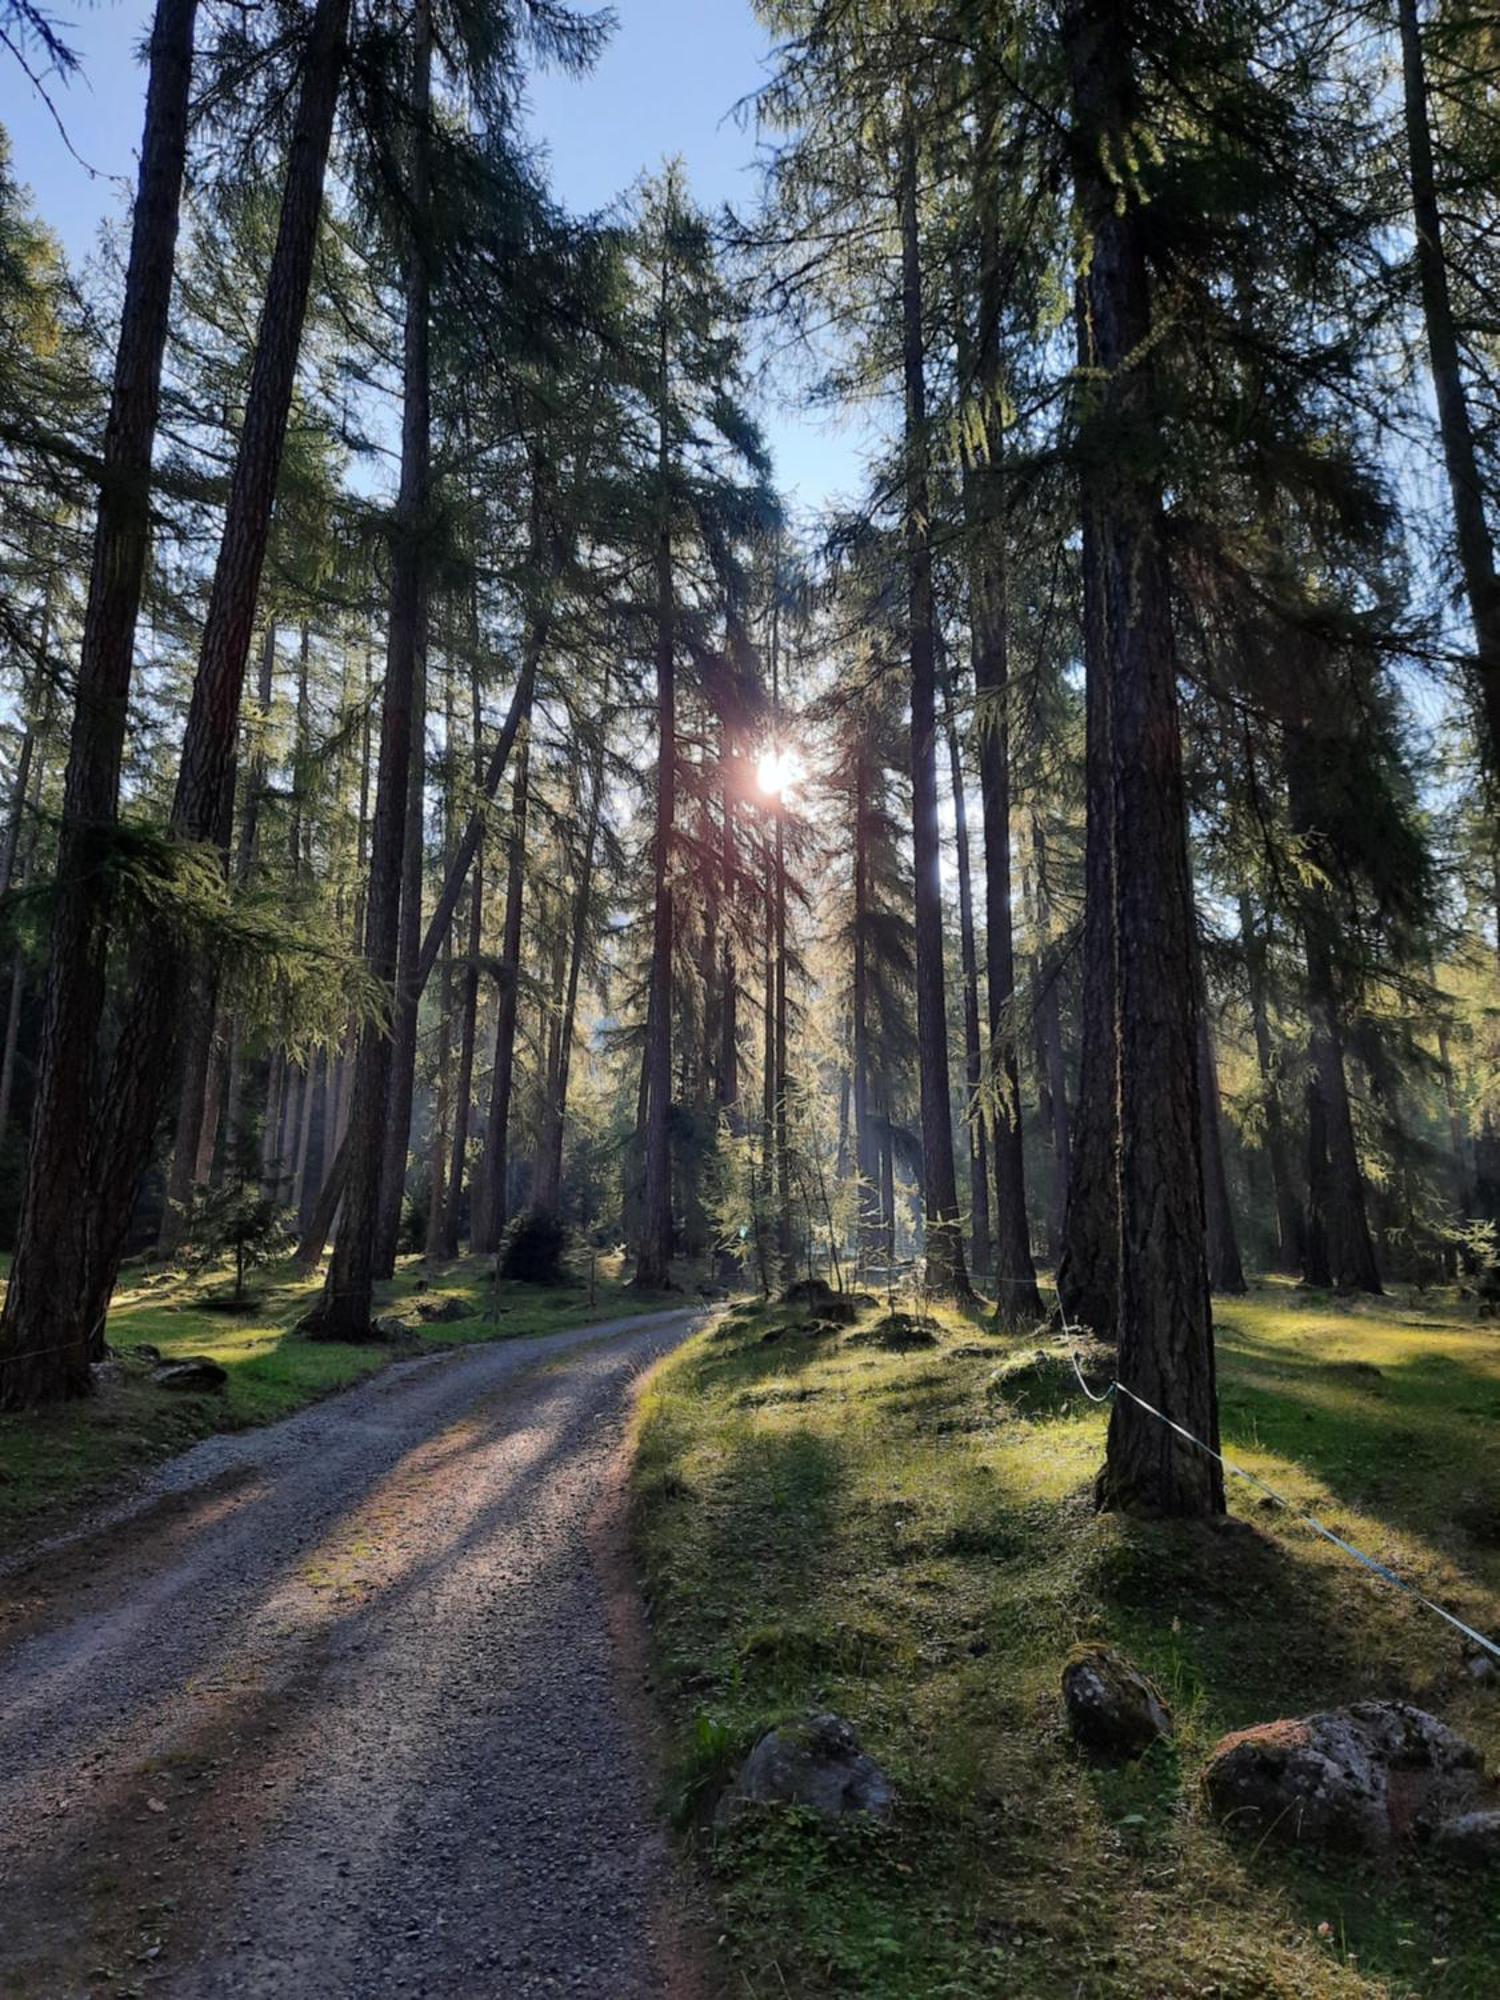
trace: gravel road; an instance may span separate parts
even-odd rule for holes
[[[398,1364],[362,1387],[266,1430],[209,1440],[163,1469],[131,1510],[8,1579],[0,1614],[0,1994],[375,2000],[375,1996],[682,1996],[697,1989],[669,1852],[655,1821],[649,1746],[643,1739],[642,1656],[620,1539],[623,1431],[637,1374],[702,1321],[681,1311]]]

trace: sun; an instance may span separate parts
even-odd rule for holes
[[[760,790],[769,797],[785,801],[805,775],[805,767],[796,752],[788,749],[771,747],[762,752],[758,761],[757,780]]]

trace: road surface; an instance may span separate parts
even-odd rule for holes
[[[579,1994],[614,2000],[690,1995],[697,1987],[681,1896],[659,1824],[641,1691],[645,1667],[620,1539],[623,1433],[638,1373],[702,1322],[701,1312],[677,1312],[401,1363],[357,1389],[269,1429],[209,1440],[161,1470],[124,1517],[58,1546],[0,1583],[0,1995],[157,1994],[172,2000],[331,2000]]]

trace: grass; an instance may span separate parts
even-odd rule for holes
[[[1500,1992],[1500,1898],[1417,1854],[1386,1869],[1235,1843],[1201,1812],[1197,1773],[1221,1732],[1271,1717],[1368,1697],[1410,1697],[1438,1712],[1500,1763],[1500,1689],[1474,1681],[1451,1630],[1236,1482],[1230,1526],[1146,1526],[1091,1512],[1106,1415],[1066,1391],[1009,1400],[1004,1365],[1017,1349],[974,1317],[944,1312],[940,1348],[892,1355],[846,1331],[805,1338],[797,1311],[743,1308],[685,1347],[653,1380],[639,1418],[635,1525],[677,1755],[672,1804],[695,1840],[716,1899],[733,1993],[747,1997],[853,1994],[864,2000],[1105,2000],[1439,1996],[1475,2000]],[[1483,1631],[1500,1628],[1500,1332],[1441,1302],[1343,1302],[1268,1283],[1218,1310],[1225,1451]],[[714,1831],[704,1808],[760,1729],[816,1704],[848,1716],[899,1785],[901,1804],[888,1825],[827,1828],[789,1811]],[[1061,1727],[1058,1674],[1070,1646],[1089,1637],[1117,1642],[1164,1687],[1177,1719],[1176,1739],[1133,1768],[1111,1772],[1082,1760]]]
[[[587,1283],[545,1288],[507,1283],[495,1293],[490,1262],[474,1259],[427,1272],[419,1259],[405,1259],[394,1282],[378,1289],[382,1311],[410,1321],[411,1340],[360,1346],[306,1341],[290,1331],[318,1290],[320,1277],[298,1277],[289,1265],[267,1267],[250,1287],[256,1309],[239,1316],[204,1309],[202,1298],[227,1291],[226,1273],[206,1273],[190,1281],[177,1272],[129,1272],[111,1312],[107,1338],[119,1358],[115,1379],[87,1401],[32,1415],[0,1417],[0,1552],[67,1522],[82,1506],[104,1500],[134,1472],[211,1434],[273,1421],[406,1358],[468,1342],[519,1338],[665,1307],[674,1301],[637,1294],[622,1283],[613,1260],[601,1269],[592,1305]],[[154,1346],[165,1360],[205,1354],[225,1366],[229,1381],[221,1393],[187,1394],[157,1388],[150,1380],[153,1363],[132,1352]],[[419,1285],[434,1300],[456,1295],[470,1310],[466,1318],[425,1327],[414,1312]]]

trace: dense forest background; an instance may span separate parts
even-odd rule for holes
[[[1390,1279],[1492,1286],[1500,1203],[1497,461],[1497,29],[1468,5],[1069,0],[1060,11],[979,0],[760,0],[769,81],[742,111],[765,165],[758,207],[706,215],[670,163],[598,217],[561,210],[519,117],[535,66],[585,71],[612,24],[545,0],[234,6],[159,0],[133,214],[97,262],[71,270],[0,152],[0,675],[5,711],[0,1227],[15,1253],[0,1331],[0,1406],[86,1393],[122,1259],[288,1251],[328,1272],[309,1335],[360,1338],[399,1255],[496,1255],[501,1273],[545,1274],[574,1242],[627,1246],[641,1287],[708,1281],[774,1292],[800,1277],[993,1297],[1005,1323],[1038,1321],[1049,1271],[1065,1321],[1119,1342],[1121,1376],[1207,1440],[1215,1436],[1209,1289],[1241,1290],[1247,1266],[1368,1293]],[[774,396],[861,411],[879,441],[859,504],[805,518],[781,499],[756,413]],[[1186,1513],[1220,1505],[1216,1469],[1116,1407],[1103,1497]],[[5,0],[11,86],[67,68],[66,32],[24,0]]]

